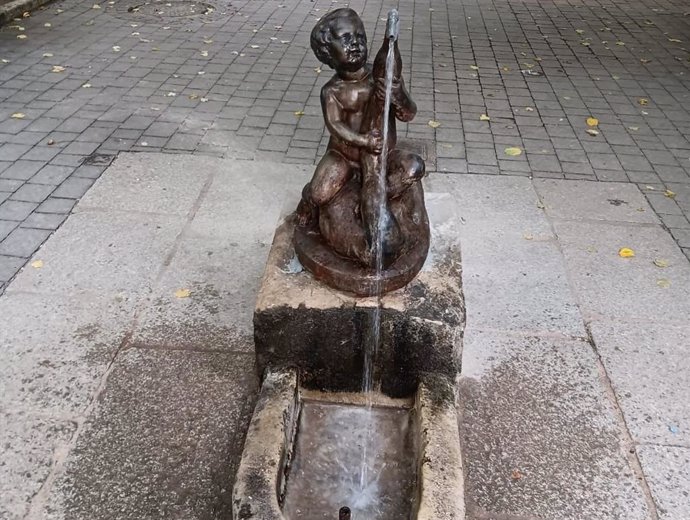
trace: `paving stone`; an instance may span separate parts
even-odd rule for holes
[[[504,178],[488,176],[438,175],[429,178],[428,189],[440,193],[447,192],[456,201],[457,217],[463,224],[458,226],[463,254],[463,289],[468,313],[467,322],[476,326],[506,330],[559,332],[567,335],[584,337],[586,335],[575,297],[570,291],[563,259],[548,221],[537,205],[538,197],[527,178]]]
[[[48,185],[26,183],[13,193],[11,197],[12,200],[40,203],[44,201],[51,193],[54,189],[54,186]]]
[[[690,448],[686,447],[646,446],[639,446],[638,451],[642,468],[650,482],[651,491],[658,509],[660,520],[678,520],[686,518],[690,515],[690,507],[687,500],[688,494],[687,490],[690,485]]]
[[[200,194],[203,187],[213,172],[228,167],[228,163],[213,158],[185,157],[168,154],[148,154],[144,157],[139,154],[127,153],[120,155],[112,165],[108,176],[100,178],[95,187],[82,199],[79,211],[95,208],[102,209],[163,213],[183,216],[189,213]]]
[[[5,282],[10,280],[19,270],[24,264],[26,260],[15,256],[7,256],[0,254],[0,281]]]
[[[66,449],[77,426],[75,422],[47,417],[29,415],[23,412],[10,412],[2,410],[0,414],[0,457],[3,462],[0,466],[0,493],[4,499],[0,503],[0,517],[9,520],[19,520],[25,518],[30,500],[40,489],[50,473],[55,459],[55,453]]]
[[[463,354],[463,372],[460,380],[461,434],[466,475],[466,499],[468,510],[474,518],[610,519],[647,520],[648,511],[643,492],[620,447],[618,426],[612,404],[607,400],[598,375],[596,355],[588,343],[507,335],[503,332],[484,332],[468,329],[465,334]]]
[[[74,214],[56,233],[53,239],[42,248],[41,256],[46,264],[42,269],[25,271],[14,281],[11,289],[44,292],[70,293],[76,291],[102,291],[106,296],[122,293],[132,297],[148,293],[163,263],[183,225],[182,219],[169,215],[161,216],[132,213],[95,212]],[[101,275],[107,272],[108,277]],[[25,229],[24,231],[40,231]]]
[[[45,165],[42,161],[34,161],[20,160],[15,162],[0,175],[4,179],[25,180],[29,179]]]
[[[74,170],[74,167],[64,166],[60,166],[49,164],[43,168],[31,178],[31,182],[38,184],[46,184],[56,186],[60,184],[66,180]]]
[[[566,260],[571,281],[586,319],[636,318],[643,319],[653,315],[660,321],[687,323],[687,317],[690,313],[690,299],[684,297],[690,292],[690,265],[670,236],[658,226],[647,226],[567,221],[554,221],[554,226]],[[622,248],[630,248],[636,253],[633,258],[621,258],[618,251]],[[666,260],[670,265],[662,270],[653,263],[659,259]]]
[[[42,213],[34,212],[22,222],[21,226],[27,228],[55,230],[62,224],[67,217],[67,214]]]
[[[610,378],[634,440],[639,443],[690,445],[690,415],[684,399],[678,399],[678,382],[684,380],[690,368],[690,327],[676,327],[647,322],[620,322],[608,321],[594,322],[590,326],[593,339]]]
[[[7,236],[0,244],[0,255],[3,255],[27,258],[35,252],[50,234],[51,231],[35,229],[26,229],[18,227]]]
[[[9,200],[7,200],[0,205],[0,220],[22,221],[33,211],[34,211],[39,204],[32,202],[28,202]]]
[[[16,293],[10,290],[0,300],[0,311],[7,326],[0,331],[0,344],[4,345],[0,353],[0,387],[3,397],[2,407],[64,417],[76,417],[84,413],[94,396],[130,325],[135,303],[128,295],[109,298],[97,293],[63,294],[38,294]],[[47,266],[52,261],[40,252],[38,256]],[[28,265],[25,271],[38,270]]]
[[[15,221],[4,220],[0,220],[0,241],[2,241],[13,229],[19,225],[19,222]]]
[[[78,199],[82,197],[92,185],[94,181],[93,179],[76,177],[72,177],[67,179],[53,192],[53,196],[60,198],[71,198]]]
[[[580,220],[587,219],[644,223],[659,223],[658,219],[637,186],[628,184],[580,181],[566,181],[539,179],[534,181],[534,185],[544,205],[546,213],[551,217]]]
[[[94,414],[90,418],[48,500],[44,518],[98,519],[114,516],[123,520],[161,517],[196,519],[227,517],[231,514],[231,485],[241,455],[245,431],[251,414],[257,384],[251,355],[138,349],[129,349],[117,359]]]
[[[49,213],[66,214],[70,212],[77,201],[73,199],[62,199],[53,197],[49,197],[49,198],[37,207],[36,212]]]

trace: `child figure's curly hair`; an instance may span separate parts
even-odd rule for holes
[[[319,61],[335,69],[332,59],[330,48],[330,44],[332,36],[332,30],[336,20],[343,17],[355,19],[359,23],[363,25],[360,17],[353,9],[347,8],[339,8],[324,15],[317,23],[311,32],[310,43],[312,50]]]

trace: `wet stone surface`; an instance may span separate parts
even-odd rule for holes
[[[313,401],[303,401],[294,458],[287,480],[287,486],[283,512],[288,520],[332,520],[338,517],[338,510],[344,506],[351,508],[353,519],[387,520],[393,518],[406,518],[410,516],[415,479],[415,458],[410,409],[374,406],[370,411],[364,406]]]

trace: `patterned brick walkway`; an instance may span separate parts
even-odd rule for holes
[[[316,19],[328,9],[349,4],[323,0],[214,1],[196,4],[177,2],[102,2],[65,0],[0,29],[0,291],[67,215],[120,150],[158,151],[311,163],[323,152],[325,141],[318,92],[330,71],[322,70],[308,47],[308,34]],[[430,166],[447,173],[478,173],[629,182],[638,184],[686,254],[690,257],[690,138],[689,85],[690,9],[682,1],[622,0],[486,0],[402,0],[397,2],[350,1],[349,5],[361,12],[374,44],[383,34],[385,12],[395,4],[401,9],[401,46],[410,88],[420,108],[417,120],[401,129],[406,137],[426,142]],[[522,155],[507,156],[506,147],[521,147]],[[600,120],[597,128],[586,125],[588,116]]]

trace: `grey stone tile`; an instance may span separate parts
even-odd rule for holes
[[[131,349],[118,358],[94,413],[80,436],[63,474],[55,484],[47,505],[47,517],[56,518],[69,514],[73,518],[150,518],[161,515],[191,520],[231,515],[231,485],[242,451],[244,432],[249,421],[257,385],[252,355]]]
[[[7,412],[0,407],[0,458],[4,461],[0,468],[0,493],[4,499],[0,503],[0,517],[9,520],[19,520],[26,517],[30,500],[39,491],[51,472],[55,459],[55,453],[66,449],[76,428],[76,423],[70,421],[31,415],[20,412]]]
[[[677,383],[685,380],[690,368],[690,327],[675,327],[647,322],[619,322],[603,321],[590,324],[592,336],[606,369],[626,419],[626,423],[635,441],[641,443],[676,444],[690,445],[690,389]]]
[[[0,242],[7,236],[8,236],[11,231],[19,225],[19,221],[0,220]]]
[[[469,511],[481,512],[487,518],[611,519],[644,520],[649,515],[643,493],[620,448],[618,426],[612,405],[607,399],[598,375],[596,355],[588,343],[507,335],[503,332],[482,332],[469,328],[465,335],[463,355],[463,374],[460,380],[461,434],[466,475],[465,495]]]
[[[660,223],[658,219],[637,186],[628,184],[597,182],[536,179],[533,182],[536,190],[545,206],[545,210],[550,217],[579,220],[586,219],[643,223]]]
[[[653,497],[659,511],[659,520],[680,520],[690,517],[690,509],[687,490],[690,486],[690,448],[684,447],[649,446],[639,446],[638,452],[644,473],[649,482]]]
[[[21,226],[27,228],[55,230],[63,223],[67,216],[66,214],[46,213],[42,213],[34,212],[22,222]]]
[[[9,281],[19,270],[24,264],[26,260],[15,256],[6,256],[0,254],[0,281],[5,282]]]
[[[567,263],[571,281],[586,319],[602,319],[623,318],[687,323],[687,317],[690,313],[690,300],[686,296],[690,291],[690,265],[670,236],[659,226],[647,226],[567,221],[555,221],[554,226]],[[636,253],[633,258],[623,258],[618,255],[621,248],[630,248]],[[670,266],[662,270],[653,263],[658,259],[667,260]]]
[[[71,175],[75,168],[68,166],[59,166],[50,164],[43,168],[31,178],[31,182],[38,184],[46,184],[56,186],[60,184]]]
[[[8,168],[0,174],[0,177],[5,179],[24,180],[30,179],[34,174],[44,166],[44,163],[40,161],[34,161],[20,160],[15,162]]]
[[[0,342],[3,346],[0,356],[0,384],[3,408],[25,410],[60,416],[77,416],[83,414],[93,398],[108,368],[128,329],[133,314],[134,302],[127,297],[110,298],[101,294],[37,294],[13,293],[11,284],[8,291],[0,300],[0,308],[6,325],[0,333]],[[51,259],[38,253],[45,266],[50,264]],[[24,272],[37,269],[28,265]]]
[[[67,179],[53,192],[53,196],[59,198],[71,198],[78,199],[82,197],[92,185],[95,179],[75,177],[71,177]]]
[[[36,210],[37,212],[48,213],[66,214],[70,212],[77,201],[73,199],[63,199],[59,198],[49,197]]]
[[[0,220],[23,221],[31,212],[35,210],[38,204],[33,202],[16,201],[12,200],[7,200],[0,205]]]
[[[26,183],[11,195],[11,200],[40,203],[44,201],[54,190],[54,186],[49,185]]]
[[[29,229],[18,227],[7,236],[0,244],[0,255],[3,255],[27,258],[35,252],[50,234],[49,230]]]
[[[102,291],[106,296],[121,293],[133,297],[148,294],[157,275],[183,226],[183,220],[170,215],[160,216],[125,213],[94,212],[73,214],[41,249],[41,257],[46,265],[41,269],[25,271],[14,281],[11,289],[55,293],[71,293],[77,291]],[[40,231],[26,229],[23,231]]]
[[[586,333],[575,298],[569,288],[564,261],[545,215],[537,206],[538,198],[529,180],[525,178],[466,175],[441,175],[429,178],[428,188],[434,192],[450,194],[457,207],[458,228],[461,242],[463,259],[463,290],[467,307],[467,323],[476,326],[506,330],[559,332],[567,335],[584,337]]]
[[[83,199],[77,211],[85,211],[93,208],[115,210],[151,212],[179,215],[185,215],[189,212],[199,196],[202,188],[212,173],[228,165],[216,159],[166,154],[148,154],[144,157],[140,154],[128,153],[120,155],[110,168],[107,175],[102,177]]]

